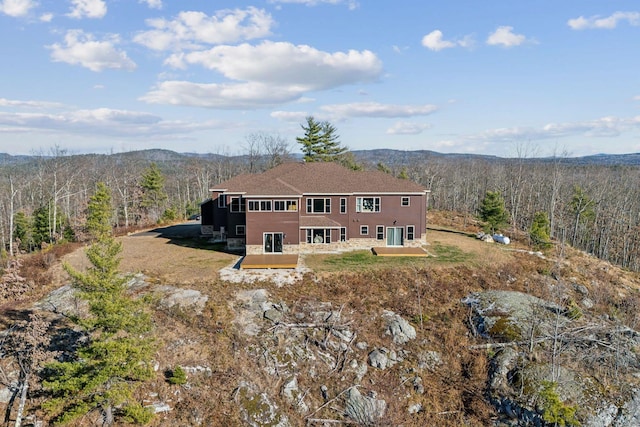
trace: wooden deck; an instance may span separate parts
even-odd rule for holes
[[[427,257],[428,253],[424,249],[417,247],[373,247],[372,250],[373,254],[377,256],[392,256],[415,257]]]
[[[265,254],[261,255],[247,255],[241,260],[240,269],[293,269],[297,268],[298,262],[298,255],[282,254]]]

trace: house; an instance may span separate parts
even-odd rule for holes
[[[247,255],[320,252],[369,248],[376,246],[403,246],[418,247],[425,244],[426,216],[428,190],[413,181],[399,179],[379,171],[354,171],[332,162],[283,163],[263,173],[239,175],[210,189],[212,197],[201,205],[202,232],[222,241],[226,241],[229,248],[244,249]]]

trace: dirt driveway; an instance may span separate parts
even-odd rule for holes
[[[151,279],[166,284],[187,285],[198,283],[207,282],[217,277],[220,269],[233,263],[238,259],[237,255],[220,252],[207,247],[206,242],[198,242],[200,223],[196,221],[191,221],[187,223],[158,228],[117,238],[123,245],[120,267],[121,271],[133,273],[143,273]],[[89,265],[83,250],[79,250],[65,256],[64,260],[77,269],[84,269]]]

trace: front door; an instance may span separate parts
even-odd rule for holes
[[[264,253],[282,253],[283,249],[283,233],[264,233],[263,238]]]
[[[403,227],[387,227],[387,246],[403,246],[403,231],[404,231]]]

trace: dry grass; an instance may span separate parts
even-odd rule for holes
[[[156,358],[160,368],[154,381],[147,385],[142,396],[157,392],[157,400],[167,401],[174,409],[170,414],[157,416],[152,425],[194,425],[197,419],[204,425],[242,425],[238,408],[233,399],[235,387],[243,380],[250,380],[272,395],[281,408],[286,408],[294,426],[305,422],[278,394],[285,378],[267,375],[256,355],[267,342],[276,349],[285,345],[281,337],[267,333],[259,340],[242,334],[231,324],[236,314],[230,305],[239,289],[266,288],[273,302],[284,301],[293,313],[313,304],[329,301],[334,309],[340,309],[358,334],[357,340],[369,343],[368,350],[350,354],[360,362],[366,361],[366,353],[375,347],[392,345],[383,332],[380,314],[384,309],[396,312],[411,322],[418,332],[418,338],[404,346],[408,353],[406,362],[384,371],[370,368],[361,389],[363,393],[374,391],[389,403],[386,424],[411,426],[490,425],[494,411],[485,398],[488,358],[486,353],[470,350],[470,345],[475,343],[468,326],[468,312],[459,300],[470,292],[491,289],[510,289],[544,297],[550,276],[557,275],[588,288],[599,311],[616,307],[632,318],[640,305],[637,291],[640,287],[639,276],[619,269],[576,251],[567,250],[563,260],[554,259],[552,250],[547,259],[512,250],[527,248],[518,242],[508,246],[484,243],[476,239],[473,219],[442,212],[442,222],[427,231],[428,251],[434,256],[423,259],[373,259],[364,269],[340,260],[327,267],[328,256],[320,256],[305,263],[316,270],[290,286],[267,281],[255,284],[233,284],[219,280],[218,270],[232,263],[236,257],[225,253],[171,244],[167,239],[151,236],[123,236],[122,271],[146,273],[152,282],[199,290],[210,298],[202,316],[179,310],[158,310],[154,316],[159,347]],[[298,381],[301,389],[309,392],[308,399],[314,408],[323,404],[317,388],[324,383],[335,394],[349,386],[351,379],[335,373],[317,372],[315,377],[308,376],[310,367],[301,362]],[[190,375],[190,388],[165,383],[163,371],[178,365],[211,367],[211,375]],[[439,352],[443,362],[436,370],[416,369],[421,354],[429,351]],[[87,265],[82,250],[63,257],[77,269]],[[416,393],[407,377],[421,376],[425,394]],[[409,403],[421,403],[425,411],[410,416],[406,409]],[[66,280],[60,266],[51,269],[59,285]],[[325,415],[336,417],[336,411]]]

